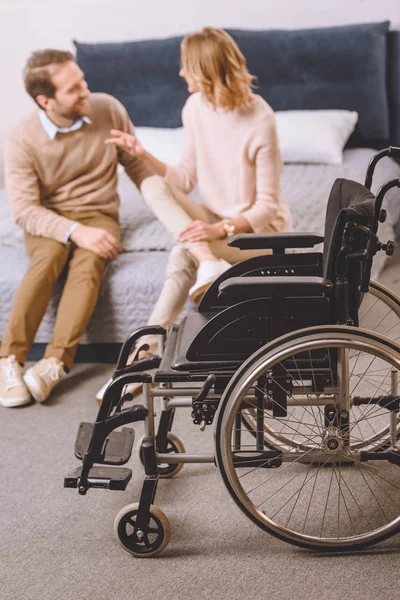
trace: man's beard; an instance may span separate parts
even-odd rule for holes
[[[79,105],[74,106],[74,107],[67,110],[62,109],[57,112],[61,117],[75,121],[81,118],[90,114],[91,110],[88,100],[84,101],[86,108],[79,109]]]

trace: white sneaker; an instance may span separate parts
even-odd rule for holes
[[[13,354],[5,358],[0,359],[0,403],[2,406],[10,408],[25,405],[29,403],[31,399],[30,394],[24,383],[22,376],[22,368]]]
[[[214,261],[205,261],[201,263],[197,272],[197,276],[196,281],[189,291],[189,295],[193,302],[198,302],[209,286],[214,281],[223,273],[231,267],[231,264],[223,259],[219,259]]]
[[[43,358],[27,371],[23,377],[25,384],[33,397],[38,402],[44,402],[49,396],[54,387],[66,376],[63,363],[57,358],[52,357],[50,358]]]

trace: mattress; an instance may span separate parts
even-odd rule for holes
[[[163,226],[156,220],[135,187],[123,171],[119,176],[120,209],[123,252],[118,259],[107,267],[96,308],[82,343],[121,342],[134,329],[145,324],[162,286],[169,251],[174,241]],[[292,213],[295,230],[323,233],[326,205],[331,187],[336,178],[343,177],[363,182],[367,164],[376,151],[368,149],[353,149],[345,151],[343,165],[285,165],[282,180],[283,189]],[[28,264],[22,233],[13,223],[8,206],[5,191],[0,191],[0,335],[4,330],[14,294]],[[393,226],[400,221],[400,195],[397,189],[388,194],[386,205],[388,216],[386,223],[380,225],[379,234],[381,240],[393,239]],[[48,342],[51,338],[57,305],[62,289],[62,277],[36,336],[35,342]],[[400,177],[400,166],[387,158],[378,164],[372,190],[376,191],[387,180]],[[386,258],[382,251],[374,260],[373,277],[377,280]],[[185,313],[194,307],[188,302]]]

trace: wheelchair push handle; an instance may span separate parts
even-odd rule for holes
[[[381,208],[385,196],[389,190],[395,188],[395,187],[400,188],[400,179],[392,179],[382,185],[375,197],[374,214],[373,223],[371,229],[372,234],[367,247],[367,259],[365,263],[364,271],[362,281],[360,287],[360,292],[368,292],[370,283],[373,258],[377,251],[385,251],[388,256],[392,256],[395,250],[396,244],[391,240],[387,241],[387,243],[381,243],[377,237],[378,222],[384,222],[386,219],[386,210]],[[396,148],[399,152],[400,157],[400,149]]]
[[[389,157],[400,159],[400,148],[398,147],[390,146],[390,147],[382,150],[373,156],[369,163],[366,173],[365,182],[364,184],[366,188],[370,190],[371,188],[374,172],[377,164],[382,158]]]
[[[386,210],[382,208],[383,201],[385,196],[389,190],[395,188],[395,187],[400,188],[400,178],[396,178],[390,180],[381,186],[381,187],[376,195],[374,211],[374,222],[373,233],[377,233],[378,221],[383,223],[386,219]]]

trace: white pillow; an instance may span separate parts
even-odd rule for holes
[[[279,111],[275,112],[279,144],[283,163],[314,163],[343,164],[343,150],[346,143],[354,129],[358,119],[358,113],[344,110],[304,110],[300,111]]]
[[[302,110],[298,111],[279,111],[275,112],[279,144],[283,163],[311,163],[342,164],[344,146],[354,129],[358,119],[358,113],[344,110]],[[180,161],[185,145],[185,136],[183,128],[166,128],[136,127],[136,134],[143,147],[157,158],[169,165],[175,165]]]
[[[140,127],[135,128],[137,138],[146,150],[152,154],[161,161],[169,165],[175,165],[180,161],[185,145],[185,136],[183,128],[162,128]]]

